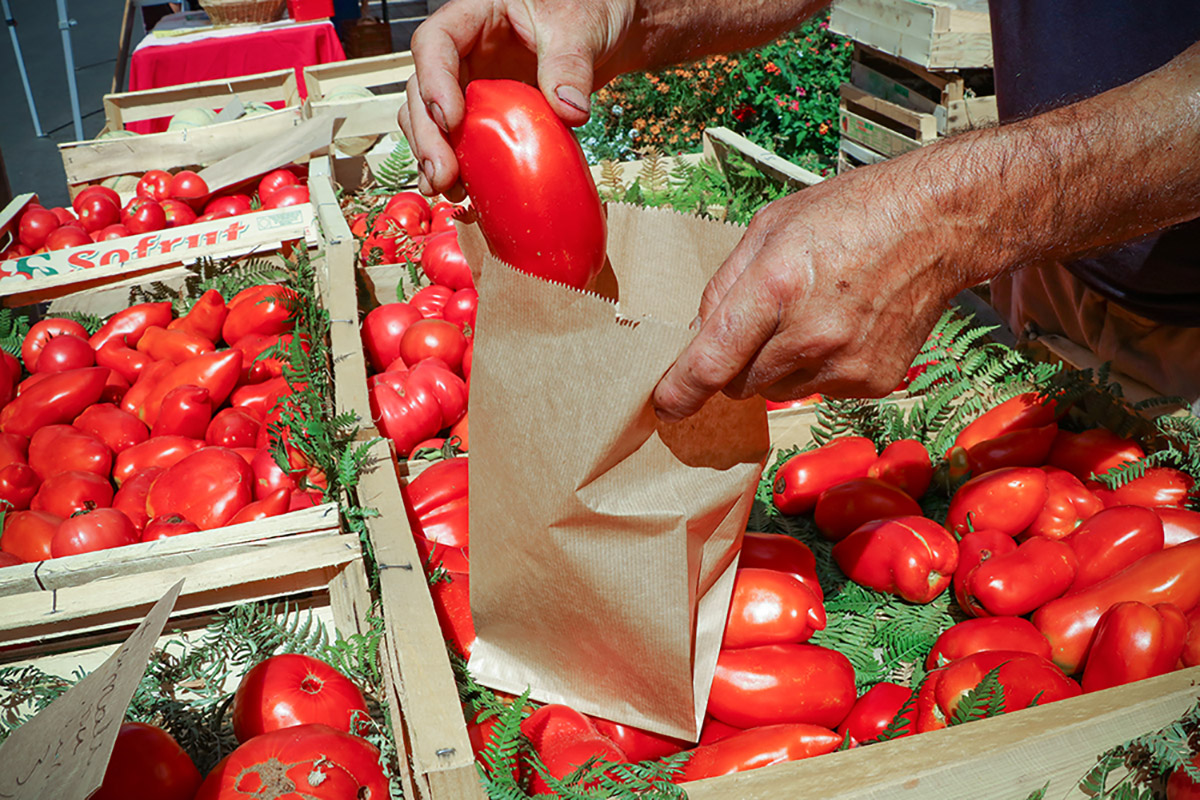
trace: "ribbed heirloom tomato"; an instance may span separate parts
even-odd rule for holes
[[[283,728],[310,723],[321,723],[345,732],[351,732],[352,718],[357,711],[363,721],[367,718],[366,702],[361,692],[355,684],[327,663],[305,654],[281,654],[260,661],[244,675],[234,695],[232,717],[234,731],[239,741],[244,742],[263,733]]]

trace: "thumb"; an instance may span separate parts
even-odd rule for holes
[[[554,111],[568,125],[574,127],[584,124],[588,120],[590,112],[590,98],[594,77],[594,67],[599,49],[590,44],[578,32],[571,32],[569,26],[558,25],[554,30],[539,30],[538,57],[538,84]]]

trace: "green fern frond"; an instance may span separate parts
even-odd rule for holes
[[[374,171],[375,188],[370,193],[374,195],[395,194],[414,183],[417,176],[416,162],[406,138],[398,135],[396,145],[387,157]]]
[[[947,722],[947,728],[973,721],[1003,714],[1006,712],[1004,687],[999,680],[999,672],[1003,664],[988,671],[976,686],[961,697],[953,712]]]

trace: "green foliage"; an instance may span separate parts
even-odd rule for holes
[[[1044,786],[1032,792],[1027,796],[1026,800],[1044,800],[1047,791],[1049,787],[1049,781]]]
[[[375,186],[368,192],[372,195],[392,195],[413,184],[417,176],[415,160],[407,141],[403,135],[397,134],[395,147],[388,156],[374,171]]]
[[[1077,784],[1082,791],[1097,800],[1147,800],[1161,796],[1155,790],[1173,770],[1183,769],[1193,781],[1200,782],[1200,770],[1192,762],[1200,729],[1200,705],[1194,705],[1181,717],[1166,727],[1132,739],[1107,751],[1099,756],[1096,764]]]
[[[63,312],[55,312],[54,316],[61,318],[69,319],[78,323],[85,329],[89,336],[97,332],[104,325],[104,319],[98,315],[89,313],[72,311],[67,311]]]
[[[732,55],[716,55],[653,73],[632,73],[618,77],[593,95],[589,121],[577,131],[580,143],[590,162],[633,159],[640,148],[651,146],[671,154],[698,151],[704,127],[727,126],[782,156],[818,172],[827,172],[835,162],[838,143],[837,116],[840,83],[849,80],[851,42],[828,31],[827,14],[819,14],[788,34],[761,47]]]
[[[7,307],[0,307],[0,348],[11,355],[20,358],[22,344],[33,322],[27,314]]]
[[[129,305],[167,301],[172,302],[175,315],[181,316],[187,313],[195,302],[208,290],[216,288],[227,301],[244,289],[252,286],[278,282],[287,278],[287,271],[275,260],[248,256],[215,258],[206,256],[187,266],[188,272],[180,287],[172,287],[161,281],[131,287],[129,293]]]
[[[914,689],[911,694],[884,729],[876,738],[862,744],[874,744],[889,741],[905,735],[905,729],[915,722],[917,700],[919,689]]]
[[[987,672],[977,685],[960,698],[951,716],[947,721],[947,728],[982,719],[1000,715],[1006,713],[1004,688],[998,679],[1002,664]]]

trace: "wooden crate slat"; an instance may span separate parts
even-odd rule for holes
[[[766,174],[797,188],[803,188],[821,182],[824,177],[796,165],[784,158],[752,142],[748,139],[724,127],[705,128],[703,135],[705,155],[716,155],[723,163],[729,150],[735,151]]]
[[[993,63],[989,19],[986,3],[981,0],[966,0],[920,3],[909,0],[838,0],[833,4],[830,16],[830,30],[929,69],[990,67]]]
[[[920,800],[967,797],[977,800],[1008,800],[1023,797],[1051,782],[1046,797],[1086,800],[1077,783],[1096,762],[1096,756],[1116,745],[1171,723],[1196,703],[1200,668],[1193,668],[965,725],[730,776],[684,784],[690,800],[772,800],[793,795],[802,786],[805,796],[855,800]]]
[[[840,95],[849,110],[865,109],[893,121],[897,124],[913,131],[917,140],[922,143],[927,143],[937,138],[939,125],[936,116],[931,113],[922,113],[873,95],[849,83],[843,83],[840,88]]]
[[[13,644],[106,628],[137,621],[147,608],[181,577],[186,581],[178,607],[193,611],[227,604],[230,594],[253,600],[327,585],[326,569],[344,564],[362,555],[357,538],[333,531],[294,535],[288,539],[252,544],[235,556],[216,559],[197,565],[186,565],[134,574],[102,578],[82,586],[73,586],[49,592],[32,592],[6,597],[0,607],[0,642]]]
[[[382,55],[309,66],[303,70],[308,97],[313,100],[319,100],[338,87],[350,85],[368,88],[395,83],[404,84],[415,72],[415,61],[410,51]]]
[[[245,76],[212,80],[139,91],[109,94],[104,96],[103,103],[109,130],[122,130],[131,122],[171,116],[187,108],[201,107],[215,110],[224,107],[232,96],[238,96],[242,101],[283,102],[289,105],[298,105],[299,99],[296,89],[295,70],[285,69]]]
[[[923,143],[905,136],[842,107],[839,111],[839,124],[842,136],[889,157],[898,155],[920,148]]]
[[[366,521],[379,567],[383,610],[398,695],[403,707],[403,719],[416,781],[425,782],[434,800],[460,800],[483,797],[452,673],[421,562],[408,523],[388,442],[380,440],[372,446],[373,464],[359,482],[359,501],[362,506],[378,509],[380,515]]]
[[[346,119],[337,130],[337,139],[354,137],[376,135],[398,131],[397,114],[406,97],[401,94],[378,96],[374,98],[360,98],[345,100],[325,100],[308,104],[310,118],[319,118],[327,116],[343,117]]]

